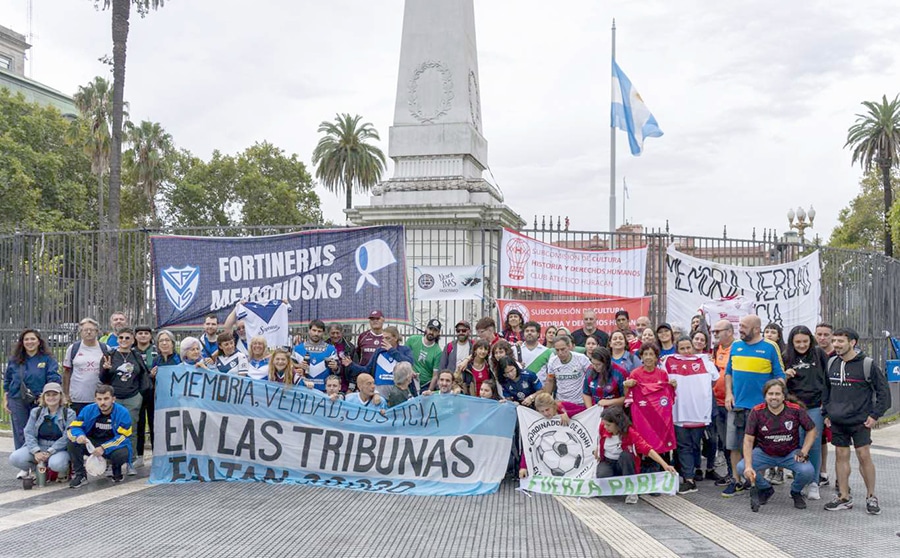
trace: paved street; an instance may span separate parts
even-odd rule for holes
[[[823,489],[823,500],[800,512],[791,506],[787,485],[776,487],[778,493],[758,514],[750,513],[747,496],[724,500],[710,483],[701,483],[701,492],[684,497],[645,497],[637,506],[626,506],[620,498],[569,499],[520,493],[510,482],[497,494],[480,497],[408,497],[302,486],[232,483],[151,486],[146,483],[147,468],[120,486],[103,479],[75,491],[60,484],[24,492],[5,459],[11,449],[11,438],[0,438],[0,556],[20,557],[61,555],[101,557],[156,556],[226,557],[275,556],[493,556],[727,557],[884,557],[900,555],[900,539],[894,534],[900,526],[900,425],[876,431],[874,450],[883,515],[867,516],[861,498],[865,491],[860,477],[854,473],[851,484],[858,506],[850,512],[825,512],[822,507],[833,489]]]

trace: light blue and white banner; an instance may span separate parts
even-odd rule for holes
[[[648,137],[661,137],[663,133],[654,117],[635,88],[616,62],[612,61],[612,87],[611,126],[627,132],[632,155],[639,156],[642,152],[644,139]]]
[[[332,401],[319,391],[267,382],[180,365],[160,369],[157,375],[154,452],[150,483],[163,483],[219,480],[285,482],[417,495],[475,495],[495,492],[507,469],[516,418],[515,406],[467,396],[437,395],[417,398],[384,411],[340,400]]]

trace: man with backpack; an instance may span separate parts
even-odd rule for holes
[[[852,510],[853,503],[849,487],[850,463],[850,444],[854,446],[859,463],[859,469],[867,490],[866,513],[876,515],[881,513],[877,498],[874,494],[876,477],[875,469],[870,452],[871,432],[877,421],[891,406],[891,398],[887,378],[870,357],[865,356],[857,347],[859,336],[852,328],[840,328],[833,332],[832,339],[835,355],[829,359],[827,366],[828,381],[825,386],[822,410],[826,427],[830,425],[832,432],[832,443],[836,448],[836,470],[839,492],[832,501],[824,506],[827,511]]]
[[[98,322],[90,318],[84,318],[79,323],[79,332],[81,339],[68,347],[63,360],[63,388],[69,399],[73,410],[78,413],[86,406],[94,402],[94,390],[99,381],[100,369],[104,357],[110,350],[105,343],[98,340],[99,330]]]

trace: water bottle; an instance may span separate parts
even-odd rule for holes
[[[37,468],[37,487],[45,487],[46,483],[46,475],[47,469],[44,464],[40,464]]]

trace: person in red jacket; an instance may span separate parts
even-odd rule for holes
[[[615,476],[624,476],[636,474],[640,469],[641,456],[645,455],[657,463],[667,472],[676,474],[675,468],[667,463],[643,438],[637,431],[631,428],[631,422],[621,405],[613,405],[604,409],[600,426],[598,446],[595,450],[595,457],[598,462],[596,473],[596,478],[603,478]],[[628,495],[625,500],[626,504],[635,504],[638,500],[638,495]]]

